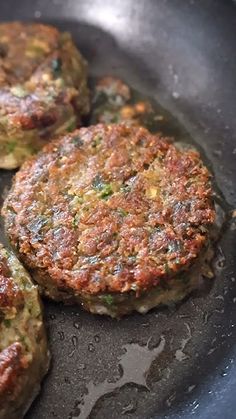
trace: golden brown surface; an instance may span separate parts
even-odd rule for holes
[[[98,125],[81,129],[45,147],[42,153],[25,164],[17,174],[11,191],[5,203],[3,210],[7,232],[12,243],[19,253],[20,257],[40,282],[46,284],[50,282],[60,290],[74,294],[124,293],[134,290],[137,296],[142,292],[169,279],[193,263],[199,255],[208,240],[208,228],[214,221],[215,212],[213,206],[209,173],[196,151],[180,151],[160,136],[152,135],[143,128],[129,127],[122,125]]]
[[[6,168],[17,167],[26,157],[42,147],[52,134],[56,135],[58,129],[62,132],[70,131],[80,124],[82,116],[89,111],[89,95],[87,85],[87,65],[68,33],[61,33],[54,27],[41,24],[12,22],[0,24],[0,167]]]
[[[5,249],[0,244],[0,419],[19,419],[21,418],[40,388],[40,383],[48,368],[49,358],[45,333],[42,321],[42,316],[37,287],[31,283],[29,276],[13,254]]]
[[[24,370],[28,366],[27,360],[26,363],[22,354],[22,346],[19,342],[15,342],[7,348],[0,353],[0,402],[1,404],[5,403],[5,399],[6,397],[13,401],[18,394],[21,390],[19,383],[19,379],[20,379]]]

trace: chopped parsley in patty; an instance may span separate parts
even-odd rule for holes
[[[100,124],[79,130],[47,145],[40,154],[24,165],[17,174],[12,188],[3,209],[7,234],[22,260],[31,270],[35,279],[44,289],[46,294],[54,299],[80,302],[87,310],[118,316],[133,309],[139,310],[139,302],[143,305],[143,300],[155,295],[151,306],[165,301],[165,290],[173,289],[180,274],[194,264],[207,244],[209,227],[213,224],[215,215],[209,173],[195,150],[179,150],[166,139],[150,134],[145,128],[120,125],[104,125]],[[185,293],[181,288],[181,297],[189,290],[184,284]]]
[[[60,33],[55,27],[46,25],[13,22],[0,24],[0,160],[0,168],[12,169],[21,165],[23,161],[44,146],[48,140],[60,134],[73,131],[81,123],[81,117],[89,111],[89,95],[87,85],[87,65],[68,33]]]

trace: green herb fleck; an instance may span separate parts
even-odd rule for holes
[[[113,192],[112,188],[110,184],[104,184],[103,190],[102,191],[100,195],[102,199],[106,199],[107,198],[113,194]]]
[[[77,125],[77,122],[75,118],[72,118],[74,119],[68,121],[68,126],[67,124],[66,131],[68,132],[72,132],[76,129]]]
[[[121,191],[122,192],[127,193],[131,191],[131,186],[126,184],[125,184],[123,185],[122,185],[120,189]]]
[[[104,108],[100,110],[100,115],[102,115],[102,119],[104,123],[108,124],[112,123],[116,123],[120,122],[120,118],[119,111],[115,109],[110,109],[109,107],[107,110],[105,106]]]
[[[11,320],[9,319],[4,319],[4,324],[6,328],[9,328],[11,325]]]
[[[113,192],[112,187],[110,183],[107,183],[103,181],[100,175],[98,175],[93,179],[92,184],[93,188],[98,191],[100,191],[100,195],[99,196],[103,199],[105,199],[114,193]]]
[[[28,347],[26,339],[26,337],[22,335],[20,335],[20,341],[27,347]]]
[[[8,153],[10,153],[14,152],[15,149],[17,145],[17,141],[15,140],[11,140],[13,141],[8,141],[10,142],[6,143],[6,148]]]
[[[164,264],[165,273],[168,275],[171,273],[171,270],[167,262]]]
[[[117,211],[119,214],[120,215],[123,217],[127,216],[128,214],[128,212],[122,208],[118,208]]]
[[[112,295],[108,294],[106,295],[101,296],[102,301],[106,304],[110,306],[113,305],[114,301],[114,299]]]
[[[53,59],[51,65],[52,63],[52,69],[55,77],[58,77],[61,73],[62,66],[62,62],[60,58],[56,58],[58,59]]]
[[[102,140],[102,136],[99,134],[95,136],[91,144],[93,148],[95,148],[100,144]]]
[[[85,201],[84,200],[82,196],[75,195],[72,200],[71,203],[72,206],[79,204],[81,204]]]
[[[45,53],[46,52],[44,47],[42,46],[31,44],[33,45],[29,45],[26,51],[26,56],[29,57],[39,57],[44,55]]]
[[[79,223],[80,218],[79,214],[77,214],[73,217],[72,222],[72,226],[75,230],[76,229]]]
[[[73,144],[78,147],[82,146],[83,145],[83,141],[82,140],[79,136],[74,136],[76,137],[73,137],[71,141],[72,143]]]

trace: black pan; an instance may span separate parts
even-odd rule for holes
[[[215,260],[216,280],[207,295],[198,295],[189,299],[174,309],[155,310],[144,316],[134,314],[118,322],[107,318],[89,315],[78,308],[45,302],[45,309],[53,360],[50,372],[43,384],[43,389],[27,415],[27,419],[84,418],[92,410],[91,417],[96,419],[117,418],[169,418],[234,419],[236,415],[236,296],[235,292],[236,282],[236,221],[228,219],[217,247],[217,256]],[[236,75],[236,8],[233,2],[216,0],[166,0],[67,0],[2,0],[0,4],[1,20],[33,20],[51,22],[72,32],[79,46],[90,63],[90,72],[93,76],[108,74],[118,75],[138,90],[156,99],[180,121],[201,148],[208,164],[215,174],[215,180],[225,199],[225,209],[227,214],[236,207],[236,104],[235,97]],[[1,170],[0,175],[1,188],[10,183],[10,175]]]

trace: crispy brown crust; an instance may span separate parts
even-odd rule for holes
[[[25,98],[20,98],[13,96],[11,92],[7,91],[0,90],[0,108],[4,109],[4,111],[9,116],[11,124],[15,127],[20,127],[24,130],[46,128],[56,123],[60,116],[60,112],[56,107],[56,103],[51,103],[49,108],[46,107],[44,100],[40,100],[40,98],[33,95],[29,95]]]
[[[58,41],[59,33],[57,29],[51,26],[40,24],[31,24],[16,22],[0,23],[0,55],[1,59],[0,74],[0,87],[12,86],[18,83],[22,83],[29,79],[32,74],[47,56],[53,52],[58,46]],[[25,56],[28,59],[21,59]]]
[[[52,284],[62,291],[80,294],[98,294],[102,292],[128,292],[134,289],[138,294],[158,284],[161,280],[166,281],[193,263],[208,240],[208,227],[214,222],[215,212],[213,206],[209,172],[203,165],[196,151],[180,151],[161,137],[152,135],[146,129],[115,125],[100,125],[81,129],[45,147],[40,155],[27,162],[17,174],[11,191],[4,205],[3,212],[9,237],[24,262],[41,281],[51,279]]]
[[[10,169],[18,167],[25,159],[43,147],[48,140],[64,132],[70,132],[81,124],[81,119],[89,110],[89,93],[87,85],[87,64],[74,43],[70,34],[60,32],[54,27],[43,24],[13,22],[0,25],[0,168]]]
[[[10,418],[15,419],[21,418],[40,388],[40,383],[48,368],[49,356],[46,338],[42,320],[41,307],[37,287],[31,283],[29,276],[14,255],[8,251],[0,244],[0,419],[6,419]]]
[[[0,311],[5,311],[9,310],[16,309],[16,310],[24,304],[24,295],[11,276],[11,273],[6,260],[0,252]]]
[[[68,34],[62,34],[54,27],[41,24],[31,24],[16,22],[0,24],[0,50],[4,51],[0,59],[0,108],[7,114],[11,124],[27,129],[46,127],[54,123],[57,118],[57,105],[70,103],[77,106],[82,114],[88,112],[88,92],[80,87],[87,81],[82,77],[85,70],[85,63]],[[59,71],[68,73],[65,77],[65,86],[52,81],[59,76]],[[21,90],[19,95],[14,88],[20,84],[28,93],[25,97]],[[76,76],[74,65],[76,61],[78,66]],[[54,100],[49,100],[51,95],[54,96]]]
[[[7,278],[3,276],[0,275],[0,308],[1,310],[9,308],[21,306],[24,302],[23,294],[20,289],[16,286],[11,278]]]
[[[22,375],[24,371],[28,366],[28,362],[23,355],[22,345],[18,342],[16,342],[1,352],[0,353],[0,403],[6,403],[5,397],[13,401],[18,395],[21,390],[20,384]]]

